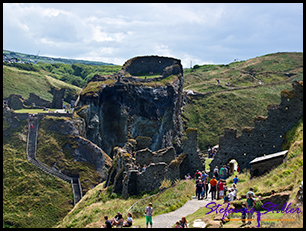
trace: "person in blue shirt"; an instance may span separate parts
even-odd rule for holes
[[[201,178],[201,179],[203,183],[208,175],[204,172],[206,171],[202,171]]]
[[[234,184],[238,184],[237,183],[239,180],[236,174],[235,177],[233,180]]]

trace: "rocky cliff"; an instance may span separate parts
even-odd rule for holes
[[[128,139],[136,139],[139,137],[148,137],[150,141],[148,148],[154,151],[171,146],[175,143],[178,148],[180,145],[179,138],[182,134],[182,127],[181,114],[183,91],[183,73],[177,73],[176,71],[166,79],[162,75],[163,81],[157,85],[151,82],[137,78],[138,82],[128,81],[123,81],[124,77],[116,82],[117,76],[98,78],[95,76],[85,87],[80,97],[78,115],[84,118],[86,123],[86,138],[92,141],[100,147],[111,157],[113,156],[113,148],[117,146],[123,147]],[[134,58],[130,64],[135,66],[125,67],[125,70],[134,69],[140,65],[143,59],[139,58],[138,62]],[[181,66],[180,61],[175,59],[175,66]],[[96,87],[94,92],[87,89],[91,87]],[[155,72],[155,65],[149,70]],[[162,58],[164,64],[166,58]],[[156,60],[156,55],[152,59]],[[173,64],[171,59],[169,64]],[[167,68],[163,66],[162,69]]]

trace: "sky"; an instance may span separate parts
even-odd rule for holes
[[[189,68],[194,65],[213,64],[227,64],[237,60],[246,60],[267,54],[279,52],[303,52],[303,3],[159,3],[3,3],[3,49],[18,52],[35,55],[76,59],[99,61],[121,65],[127,60],[136,56],[153,55],[165,56],[180,59],[184,68]]]

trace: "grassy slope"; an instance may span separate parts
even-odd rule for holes
[[[115,194],[110,194],[112,188],[103,189],[103,184],[100,184],[96,187],[88,192],[69,214],[60,222],[57,227],[69,227],[74,228],[78,227],[80,228],[84,227],[99,228],[104,222],[104,215],[108,215],[110,218],[115,216],[118,211],[122,213],[125,220],[127,211],[135,202],[139,201],[135,206],[130,210],[133,215],[134,225],[140,225],[141,229],[145,227],[145,222],[142,222],[145,217],[144,210],[148,206],[149,202],[153,202],[154,216],[176,210],[189,200],[194,193],[194,183],[190,181],[181,181],[176,183],[171,187],[170,187],[161,193],[153,195],[154,196],[148,198],[149,195],[145,194],[141,197],[132,197],[126,200],[119,197],[117,199]],[[143,198],[143,200],[139,200]]]
[[[75,94],[82,89],[72,85],[59,80],[58,80],[46,75],[49,73],[43,71],[39,72],[20,70],[16,68],[3,65],[3,98],[7,97],[11,94],[20,94],[25,99],[29,99],[29,93],[33,92],[38,95],[42,98],[46,100],[52,101],[53,97],[50,92],[52,87],[62,88],[65,87],[72,90]]]
[[[3,123],[3,130],[9,130],[9,135],[3,137],[3,227],[51,227],[71,210],[73,206],[73,197],[70,184],[64,182],[45,173],[27,161],[26,155],[27,124],[25,120],[21,125],[14,129],[10,128],[7,123]]]
[[[183,118],[185,128],[194,127],[198,127],[198,144],[200,149],[205,153],[209,145],[212,146],[218,143],[219,136],[224,134],[224,127],[236,127],[239,133],[244,126],[253,126],[253,119],[255,115],[267,116],[267,105],[271,103],[280,103],[280,94],[281,90],[292,90],[291,80],[303,80],[303,60],[302,53],[277,53],[259,57],[242,62],[237,62],[226,65],[203,65],[196,69],[188,70],[184,70],[184,90],[192,90],[202,93],[213,92],[202,97],[195,97],[189,96],[187,103],[184,107]],[[288,82],[280,82],[278,81],[288,80],[286,73],[297,74]],[[261,83],[279,82],[271,85],[259,84],[259,80]],[[251,88],[234,90],[232,89],[240,87],[249,87]],[[217,79],[220,79],[220,85],[217,85]],[[259,87],[253,88],[249,86],[259,85]],[[228,81],[231,87],[225,86]],[[250,73],[256,73],[251,76]]]

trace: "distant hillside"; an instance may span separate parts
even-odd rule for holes
[[[54,63],[61,63],[68,64],[79,63],[89,65],[113,65],[115,64],[96,61],[80,60],[72,59],[58,58],[35,55],[25,54],[22,53],[5,50],[3,50],[3,54],[5,54],[8,58],[12,59],[14,58],[19,59],[23,62],[36,63],[40,62],[53,64]]]
[[[53,78],[46,73],[22,70],[20,70],[14,67],[4,66],[3,64],[3,98],[7,98],[11,94],[20,94],[24,99],[28,99],[31,92],[35,93],[45,100],[52,101],[53,97],[51,93],[51,87],[60,88],[66,88],[65,98],[70,98],[75,95],[82,89],[78,87],[64,82],[55,78]],[[67,96],[70,95],[70,97]]]
[[[235,127],[240,132],[243,127],[248,126],[253,126],[253,120],[255,115],[267,116],[267,105],[271,103],[280,103],[280,94],[282,90],[292,90],[292,81],[297,80],[303,80],[303,53],[276,53],[258,57],[245,61],[231,63],[227,65],[196,65],[191,69],[184,70],[184,90],[188,90],[193,91],[196,95],[189,94],[187,98],[187,103],[184,107],[183,118],[185,128],[192,127],[198,128],[198,144],[201,151],[205,153],[208,147],[218,144],[219,135],[223,135],[225,127]]]

